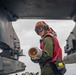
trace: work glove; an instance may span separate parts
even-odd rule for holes
[[[31,57],[31,61],[35,63],[39,63],[39,60],[41,59],[38,59]]]

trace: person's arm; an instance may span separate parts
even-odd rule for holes
[[[52,38],[48,36],[49,37],[44,38],[44,50],[42,56],[40,60],[40,62],[44,62],[43,63],[49,60],[50,58],[50,61],[53,55],[53,43],[54,45],[53,40]]]

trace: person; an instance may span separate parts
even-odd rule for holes
[[[66,71],[65,65],[63,61],[62,60],[62,50],[57,39],[57,35],[56,32],[43,21],[39,21],[39,23],[38,21],[35,27],[35,31],[40,37],[41,35],[40,43],[40,47],[42,51],[42,55],[40,59],[38,60],[36,60],[30,59],[34,62],[37,62],[38,61],[41,69],[41,75],[64,75],[64,74]]]

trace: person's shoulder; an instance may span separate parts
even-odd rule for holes
[[[45,41],[49,41],[54,39],[53,38],[49,36],[48,36],[44,38]]]
[[[50,33],[46,33],[48,34],[45,34],[44,38],[47,39],[48,39],[52,38],[52,34]]]

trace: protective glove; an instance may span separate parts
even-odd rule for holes
[[[35,63],[39,63],[39,61],[40,59],[35,58],[31,57],[31,61]]]

